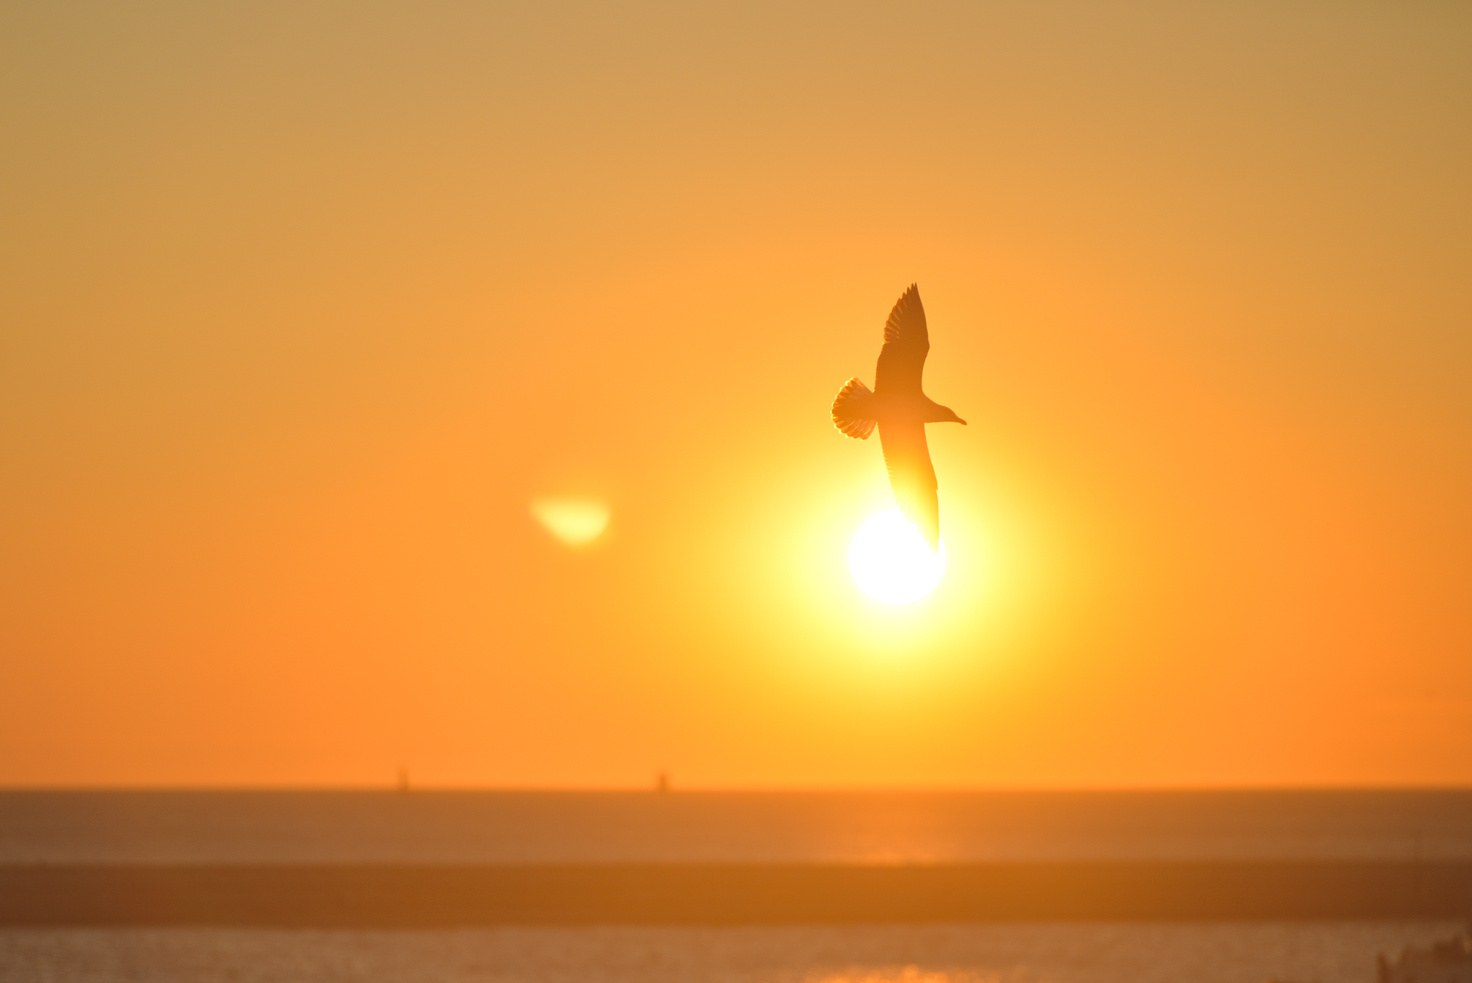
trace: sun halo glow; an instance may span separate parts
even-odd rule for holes
[[[910,604],[929,594],[938,584],[945,570],[946,555],[943,541],[938,551],[932,551],[918,530],[895,508],[870,517],[854,534],[849,551],[849,565],[853,578],[863,592],[874,599],[893,604]]]

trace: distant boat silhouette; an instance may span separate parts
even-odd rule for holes
[[[848,437],[867,440],[877,424],[891,484],[899,510],[915,525],[933,550],[939,549],[938,487],[925,436],[925,422],[965,422],[950,409],[934,402],[922,393],[921,378],[929,346],[927,323],[916,284],[912,284],[895,304],[884,327],[883,344],[877,361],[875,389],[871,390],[856,377],[846,381],[832,404],[832,423]]]

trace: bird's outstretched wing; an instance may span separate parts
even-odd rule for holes
[[[875,391],[882,394],[920,394],[922,371],[929,347],[927,323],[916,284],[912,284],[894,305],[884,328],[884,342],[877,362]]]
[[[900,511],[915,525],[933,550],[939,549],[939,530],[937,481],[928,450],[923,423],[883,422],[879,426],[881,442],[893,492]]]

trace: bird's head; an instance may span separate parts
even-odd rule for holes
[[[962,419],[950,408],[937,403],[927,397],[922,395],[920,399],[921,420],[926,423],[937,422],[955,422],[964,425],[966,421]]]

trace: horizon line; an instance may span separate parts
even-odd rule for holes
[[[365,793],[570,794],[794,794],[835,795],[852,794],[1065,794],[1110,793],[1117,794],[1323,792],[1472,792],[1472,782],[1418,783],[1313,783],[1131,784],[998,784],[994,785],[802,784],[724,785],[720,784],[660,785],[656,781],[643,784],[534,784],[406,783],[388,781],[381,783],[37,783],[0,784],[0,794],[29,793]]]

